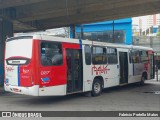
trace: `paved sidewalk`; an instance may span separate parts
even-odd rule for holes
[[[158,81],[160,81],[160,69],[158,72]],[[155,80],[157,80],[157,75],[155,71]]]

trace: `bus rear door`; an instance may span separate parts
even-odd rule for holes
[[[83,69],[82,60],[82,51],[80,47],[80,45],[76,44],[71,44],[67,43],[69,44],[64,44],[64,46],[66,49],[66,60],[67,76],[67,94],[71,93],[76,92],[82,91],[83,82],[82,67]]]

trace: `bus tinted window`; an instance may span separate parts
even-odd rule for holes
[[[146,51],[139,51],[140,55],[140,58],[141,62],[147,62],[148,60],[148,52]]]
[[[90,65],[91,63],[91,50],[90,46],[86,45],[85,48],[85,59],[86,65]]]
[[[108,64],[117,64],[118,63],[117,56],[117,49],[113,48],[107,48],[108,62]]]
[[[106,49],[107,48],[99,47],[93,47],[93,49],[92,53],[93,51],[92,56],[92,60],[93,64],[106,64],[107,62]]]
[[[139,63],[140,61],[139,51],[136,51],[132,50],[132,63]]]
[[[47,66],[53,66],[51,65],[55,66],[62,65],[63,61],[62,52],[61,44],[59,43],[44,42],[42,43],[41,44],[41,61],[42,65]]]

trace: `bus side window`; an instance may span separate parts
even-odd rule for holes
[[[90,46],[86,45],[85,46],[85,50],[84,48],[85,52],[85,59],[86,65],[91,65],[91,50]]]
[[[102,47],[99,47],[95,46],[93,47],[92,48],[92,60],[93,64],[97,65],[98,64],[107,64],[107,57],[106,48]]]
[[[149,61],[148,60],[148,52],[146,51],[139,51],[140,53],[140,59],[142,63]]]
[[[108,62],[108,64],[117,64],[118,63],[117,54],[117,49],[113,48],[107,48]]]
[[[139,51],[135,50],[132,50],[132,62],[135,63],[140,63],[140,60]]]
[[[41,61],[42,65],[47,66],[57,66],[62,65],[63,61],[62,51],[61,44],[59,43],[48,42],[45,42],[41,43]]]
[[[51,58],[49,56],[49,51],[48,53],[49,48],[48,50],[48,44],[44,43],[41,43],[41,61],[42,65],[47,66],[51,65],[52,63]]]

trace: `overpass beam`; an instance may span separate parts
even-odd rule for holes
[[[7,37],[12,37],[13,35],[13,23],[5,19],[0,17],[0,86],[3,86],[4,78],[4,55],[5,41]]]

